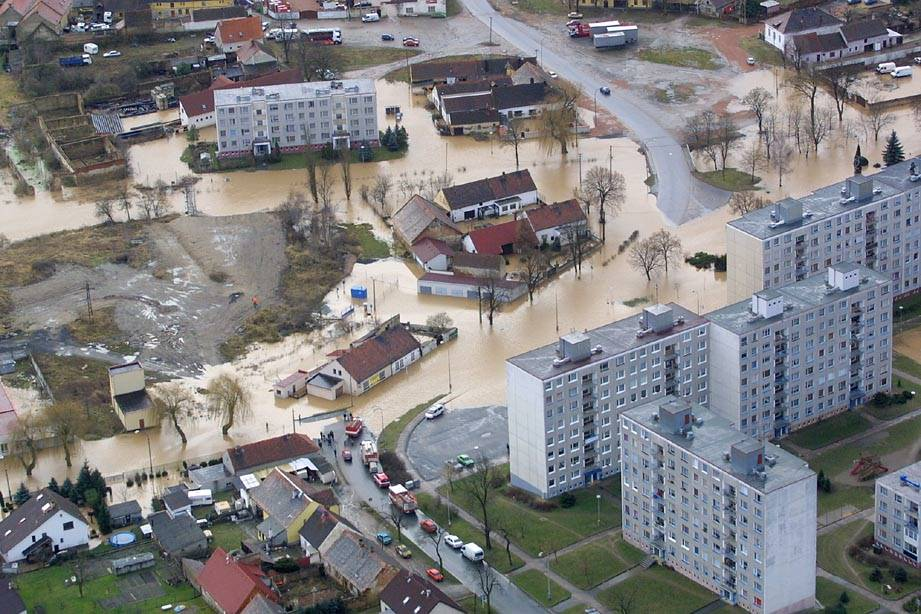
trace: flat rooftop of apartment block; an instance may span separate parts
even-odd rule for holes
[[[639,338],[637,334],[642,328],[641,322],[644,312],[577,334],[588,336],[591,348],[601,347],[601,351],[592,354],[584,360],[577,362],[570,362],[560,366],[554,366],[554,360],[558,358],[559,343],[555,342],[507,359],[510,363],[539,379],[549,379],[578,368],[607,360],[614,356],[650,343],[673,336],[706,323],[705,319],[675,303],[664,305],[653,305],[645,309],[661,315],[671,309],[676,323],[668,330],[657,333],[651,331]]]
[[[215,90],[214,95],[215,106],[232,105],[255,100],[276,101],[286,101],[325,97],[335,93],[362,94],[375,94],[375,82],[368,79],[346,79],[342,80],[309,82],[258,86],[247,86],[238,88]]]
[[[764,480],[756,473],[739,473],[725,456],[735,444],[745,451],[750,452],[761,447],[760,442],[734,429],[729,421],[711,412],[702,406],[672,397],[666,397],[625,411],[622,415],[664,438],[722,471],[735,477],[746,484],[763,493],[774,491],[815,475],[806,462],[775,445],[764,443]],[[661,406],[675,401],[690,404],[694,420],[703,420],[701,425],[692,422],[693,439],[688,439],[686,435],[669,431],[665,425],[657,419]]]
[[[753,313],[751,309],[752,299],[746,299],[706,314],[706,318],[715,325],[740,335],[759,329],[767,322],[794,315],[821,305],[830,303],[873,286],[881,286],[891,281],[887,275],[876,272],[871,269],[851,263],[840,263],[834,267],[840,271],[859,269],[860,273],[860,284],[850,290],[842,290],[830,287],[827,283],[827,272],[819,273],[800,281],[784,286],[760,291],[755,294],[771,299],[782,296],[784,303],[783,313],[772,318],[766,318]]]
[[[921,499],[921,490],[913,485],[921,485],[921,461],[895,470],[877,479],[876,483],[887,487],[894,492],[904,494],[909,494],[914,493],[912,498],[915,500]]]
[[[727,224],[759,239],[770,238],[825,219],[905,192],[913,188],[921,189],[921,180],[911,181],[909,172],[912,161],[916,164],[916,172],[921,174],[921,157],[910,159],[883,169],[876,173],[858,176],[858,181],[872,180],[874,192],[867,200],[842,204],[842,188],[847,186],[847,180],[837,182],[797,199],[788,198],[749,213]],[[777,225],[771,216],[776,204],[797,201],[802,204],[804,217],[798,221]]]

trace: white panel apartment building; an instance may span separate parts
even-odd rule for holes
[[[892,555],[914,566],[919,566],[919,512],[921,508],[921,461],[878,478],[875,483],[875,541]]]
[[[727,251],[728,261],[727,284],[729,300],[741,300],[762,289],[779,287],[823,271],[827,266],[845,261],[861,264],[891,277],[895,297],[921,289],[921,248],[921,157],[885,168],[870,176],[857,175],[819,190],[800,199],[785,199],[732,221],[727,224]]]
[[[818,274],[788,285],[755,293],[750,300],[734,304],[704,315],[710,322],[710,369],[720,377],[720,385],[711,387],[710,408],[731,422],[734,427],[753,437],[767,439],[784,436],[789,432],[863,403],[879,391],[889,391],[891,384],[891,346],[892,284],[887,275],[850,263],[839,263]]]
[[[336,148],[347,148],[365,144],[376,146],[379,142],[376,89],[372,79],[287,84],[219,90],[214,91],[214,101],[219,155],[230,156],[247,154],[268,155],[278,148],[287,152],[302,151],[305,146],[316,148],[329,144]]]
[[[671,394],[703,403],[708,403],[708,355],[707,322],[677,304],[649,306],[640,314],[582,333],[573,333],[560,338],[558,344],[550,344],[509,359],[506,364],[511,484],[548,499],[619,471],[618,461],[617,416],[626,409]]]
[[[755,613],[785,613],[812,609],[814,602],[816,551],[816,475],[805,462],[771,444],[764,444],[735,430],[728,421],[684,399],[668,398],[654,401],[624,412],[619,419],[621,443],[623,538],[696,582],[718,593],[725,600]]]

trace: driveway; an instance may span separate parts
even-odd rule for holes
[[[449,408],[443,416],[434,420],[422,420],[410,434],[406,450],[413,469],[426,481],[439,479],[446,460],[455,459],[458,454],[481,455],[492,462],[506,458],[508,438],[507,408],[502,406],[487,406],[467,408]]]
[[[632,132],[634,137],[644,146],[651,169],[656,178],[657,206],[671,223],[678,225],[702,215],[725,204],[728,199],[728,193],[697,180],[691,173],[691,164],[686,152],[675,137],[655,120],[656,110],[628,92],[613,87],[611,96],[598,96],[597,103],[612,114]],[[484,23],[491,23],[493,31],[528,55],[539,55],[543,66],[554,71],[579,86],[587,93],[596,92],[600,82],[598,76],[585,70],[576,50],[547,48],[542,43],[542,34],[535,28],[499,13],[485,0],[461,0],[470,13]],[[663,116],[666,121],[671,118]]]

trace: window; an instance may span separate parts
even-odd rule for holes
[[[72,521],[68,521],[63,524],[63,530],[70,530],[74,528],[74,522]]]

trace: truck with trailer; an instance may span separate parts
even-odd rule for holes
[[[364,440],[361,444],[361,459],[363,464],[367,465],[372,461],[378,461],[379,457],[378,450],[375,442],[371,440]]]
[[[596,49],[602,50],[614,48],[620,48],[626,46],[626,40],[623,33],[618,32],[616,33],[609,33],[597,34],[593,36],[593,44]]]
[[[588,24],[590,31],[592,35],[598,34],[602,34],[607,32],[608,28],[612,27],[616,27],[621,25],[619,21],[608,21],[606,22],[597,22]]]
[[[63,67],[70,67],[88,65],[92,64],[92,60],[90,54],[84,54],[80,56],[70,56],[59,58],[59,65]]]
[[[570,38],[583,38],[591,36],[591,30],[588,24],[582,23],[576,23],[568,27],[568,33]]]
[[[402,485],[397,484],[389,486],[388,493],[389,498],[392,504],[402,512],[407,514],[415,512],[418,506],[416,497],[411,493]]]
[[[634,25],[621,25],[619,26],[609,27],[606,33],[611,34],[615,34],[620,33],[624,35],[625,44],[630,44],[638,42],[638,26]]]

